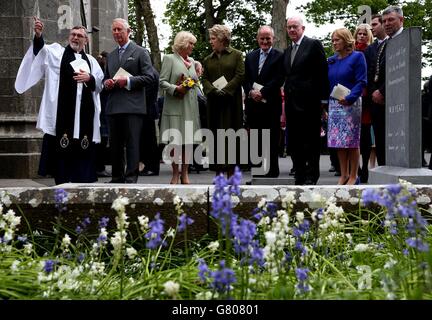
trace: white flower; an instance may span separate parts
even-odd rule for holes
[[[370,244],[357,244],[354,249],[354,251],[359,252],[363,252],[367,251],[371,249],[369,245]]]
[[[302,212],[297,212],[296,214],[296,218],[299,223],[302,223],[304,220],[304,213]]]
[[[173,200],[173,204],[176,206],[181,204],[182,200],[181,199],[178,195],[176,195]]]
[[[396,266],[397,261],[391,258],[385,263],[384,268],[387,269],[391,269],[395,264]]]
[[[126,252],[127,256],[131,259],[135,258],[136,254],[137,256],[137,251],[132,247],[128,248],[127,247]]]
[[[12,273],[14,273],[19,270],[19,266],[21,262],[21,261],[18,260],[14,260],[12,264],[11,265],[10,270],[11,268]]]
[[[67,234],[65,234],[64,238],[62,240],[62,244],[61,246],[65,249],[67,249],[71,243],[71,239],[69,235]]]
[[[167,237],[172,238],[174,238],[175,234],[175,230],[173,228],[169,228],[169,230],[167,232]],[[153,236],[153,234],[151,235]],[[151,237],[153,238],[155,237]]]
[[[148,231],[149,227],[149,218],[146,216],[139,216],[138,219],[140,226],[141,231],[144,233],[146,233]]]
[[[207,247],[210,251],[214,253],[215,252],[216,252],[219,247],[219,243],[218,241],[214,241],[210,243]]]
[[[213,297],[213,293],[209,291],[205,291],[207,292],[201,292],[196,295],[196,299],[199,300],[211,300],[212,298],[217,299],[218,294],[216,292]]]
[[[276,241],[276,233],[271,231],[267,231],[266,233],[265,231],[265,236],[267,244],[270,246],[274,245]]]
[[[33,245],[30,243],[25,244],[23,245],[24,251],[25,254],[30,255],[32,253],[32,249]]]
[[[34,198],[30,200],[29,203],[33,208],[36,208],[38,205],[38,201]]]
[[[164,284],[164,291],[167,295],[171,297],[175,297],[178,294],[180,286],[179,284],[175,282],[170,280],[165,283]]]
[[[261,198],[261,199],[258,204],[257,207],[261,209],[265,207],[264,206],[266,205],[266,200],[265,198]]]
[[[125,212],[125,206],[129,204],[129,199],[125,197],[121,197],[121,196],[114,200],[114,201],[111,208],[118,212]]]

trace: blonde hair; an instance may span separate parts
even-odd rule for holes
[[[373,40],[373,35],[371,30],[371,26],[369,24],[365,23],[358,25],[354,33],[354,38],[356,42],[357,40],[357,36],[359,31],[362,30],[366,30],[368,37],[367,45],[368,43],[368,45],[372,44]]]
[[[339,28],[335,30],[334,30],[331,36],[332,39],[334,37],[332,36],[336,36],[341,39],[342,39],[345,44],[346,49],[350,52],[351,52],[354,50],[355,46],[355,40],[351,32],[346,28]]]
[[[188,48],[190,42],[194,43],[194,45],[197,41],[196,37],[191,33],[187,31],[181,31],[176,34],[176,35],[174,39],[174,42],[172,46],[172,50],[177,53],[182,50]]]
[[[230,46],[229,45],[231,41],[231,30],[225,25],[216,24],[211,28],[210,27],[209,32],[210,36],[214,36],[226,46]]]

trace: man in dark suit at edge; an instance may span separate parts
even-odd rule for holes
[[[109,118],[111,155],[112,161],[112,178],[111,183],[136,183],[138,178],[140,154],[140,139],[143,123],[143,115],[147,113],[146,100],[146,88],[153,82],[153,74],[151,62],[148,51],[129,40],[131,30],[127,21],[121,18],[113,19],[112,30],[113,38],[119,46],[108,55],[105,73],[105,87],[109,92],[107,103],[106,112]],[[128,73],[115,77],[120,67]],[[126,171],[124,149],[126,146]]]
[[[257,41],[260,48],[248,53],[245,59],[245,80],[243,84],[244,91],[246,95],[245,105],[245,109],[247,125],[251,130],[256,129],[260,130],[265,129],[270,129],[270,144],[267,146],[265,140],[261,149],[261,134],[259,135],[258,144],[258,155],[265,157],[269,169],[265,176],[268,177],[279,177],[279,172],[278,153],[281,107],[282,107],[281,88],[283,84],[283,75],[280,71],[283,66],[283,52],[272,47],[274,40],[274,30],[269,26],[263,26],[259,28],[257,35]]]
[[[324,49],[320,41],[304,36],[305,27],[301,17],[292,17],[287,20],[287,31],[292,43],[284,52],[284,64],[285,84],[284,88],[285,98],[285,109],[287,121],[288,139],[292,147],[292,158],[295,171],[295,185],[313,185],[317,183],[320,173],[319,169],[320,149],[321,118],[322,110],[328,102],[329,92],[328,67]]]

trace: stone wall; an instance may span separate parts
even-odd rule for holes
[[[94,55],[103,50],[111,51],[114,47],[110,29],[110,25],[113,18],[118,17],[127,18],[127,0],[11,0],[2,2],[0,9],[0,22],[2,26],[0,34],[0,97],[0,178],[36,178],[40,152],[42,133],[35,129],[37,117],[43,86],[42,82],[21,95],[17,94],[14,88],[15,78],[22,59],[30,45],[33,37],[33,15],[41,18],[45,25],[44,36],[47,43],[57,42],[65,44],[71,27],[75,25],[85,24],[90,31],[94,25],[98,27],[101,31],[90,34],[89,52]]]
[[[188,186],[162,187],[157,185],[135,186],[92,184],[83,185],[77,184],[65,184],[60,186],[51,188],[20,188],[0,189],[0,199],[7,193],[12,203],[11,207],[19,214],[22,210],[33,230],[51,230],[58,214],[55,204],[55,191],[61,186],[68,194],[67,211],[62,214],[64,226],[73,230],[86,217],[90,217],[92,224],[92,232],[96,233],[97,221],[102,217],[107,215],[110,219],[110,230],[115,227],[115,219],[116,213],[111,207],[114,200],[121,196],[129,198],[130,204],[126,209],[131,224],[137,223],[137,216],[145,215],[152,219],[158,211],[166,222],[165,229],[176,226],[177,215],[173,201],[175,196],[179,196],[185,204],[183,208],[184,212],[196,222],[188,230],[188,234],[191,238],[198,239],[207,234],[217,236],[217,228],[210,215],[213,186]],[[334,197],[338,206],[342,206],[345,212],[356,213],[349,219],[360,219],[358,212],[362,191],[371,186],[313,186],[307,187],[265,186],[240,186],[241,196],[233,198],[234,211],[242,217],[251,219],[253,211],[262,198],[274,203],[280,210],[282,201],[288,192],[294,192],[293,212],[304,211],[306,216],[314,210],[322,207],[323,203],[317,202],[316,193],[326,199]],[[426,209],[421,213],[426,215],[432,203],[432,187],[425,185],[416,185],[417,196],[416,200],[420,208]],[[20,229],[25,232],[27,228],[23,218]],[[385,186],[373,186],[378,190]],[[378,212],[377,207],[368,209]],[[137,230],[135,225],[130,230]]]

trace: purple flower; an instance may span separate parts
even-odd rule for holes
[[[56,261],[50,260],[46,260],[44,264],[43,270],[47,273],[51,273],[54,269],[54,267],[56,263]]]
[[[296,268],[295,273],[296,273],[296,277],[298,281],[296,288],[302,293],[305,293],[309,291],[310,289],[306,282],[308,279],[308,277],[309,269],[305,268]]]
[[[421,239],[417,238],[410,238],[406,240],[406,242],[408,246],[416,249],[419,251],[423,252],[427,252],[429,251],[429,247],[427,243],[423,242]]]
[[[225,267],[225,260],[221,260],[219,266],[219,270],[213,271],[210,272],[210,277],[213,278],[213,279],[210,285],[211,288],[216,290],[219,293],[228,293],[231,289],[231,285],[235,283],[236,279],[235,274],[233,270]]]
[[[164,232],[164,220],[160,219],[160,213],[157,213],[154,220],[149,223],[150,230],[146,233],[145,238],[150,241],[148,241],[146,245],[147,248],[151,249],[155,249],[162,245],[162,246],[165,245],[165,241],[161,238]]]
[[[198,271],[199,269],[198,275],[200,279],[203,283],[205,283],[209,274],[209,270],[207,265],[203,259],[198,259]]]
[[[55,197],[55,206],[60,213],[66,211],[67,209],[66,203],[67,203],[68,198],[68,194],[65,190],[60,188],[55,190],[54,199]]]
[[[103,217],[99,220],[98,224],[100,229],[101,228],[106,228],[108,224],[109,220],[109,218],[107,217]]]
[[[233,230],[234,240],[233,238],[235,252],[238,254],[243,254],[248,253],[249,249],[256,234],[256,225],[249,220],[241,219],[239,224],[238,222],[233,228]]]
[[[240,195],[240,189],[239,187],[241,183],[242,178],[242,174],[238,166],[236,166],[234,172],[234,174],[229,178],[228,183],[230,185],[229,189],[230,193],[237,195]]]
[[[75,230],[77,234],[80,234],[86,230],[89,225],[90,225],[91,221],[89,217],[85,217],[79,226],[77,226]]]
[[[17,237],[18,241],[22,243],[26,243],[27,241],[27,236],[23,235],[25,236],[19,236]]]
[[[85,253],[80,253],[77,258],[78,263],[81,263],[85,258]]]
[[[178,218],[179,220],[179,225],[177,231],[179,232],[183,232],[185,230],[187,226],[193,224],[194,222],[194,220],[186,215],[187,214],[183,214]]]

